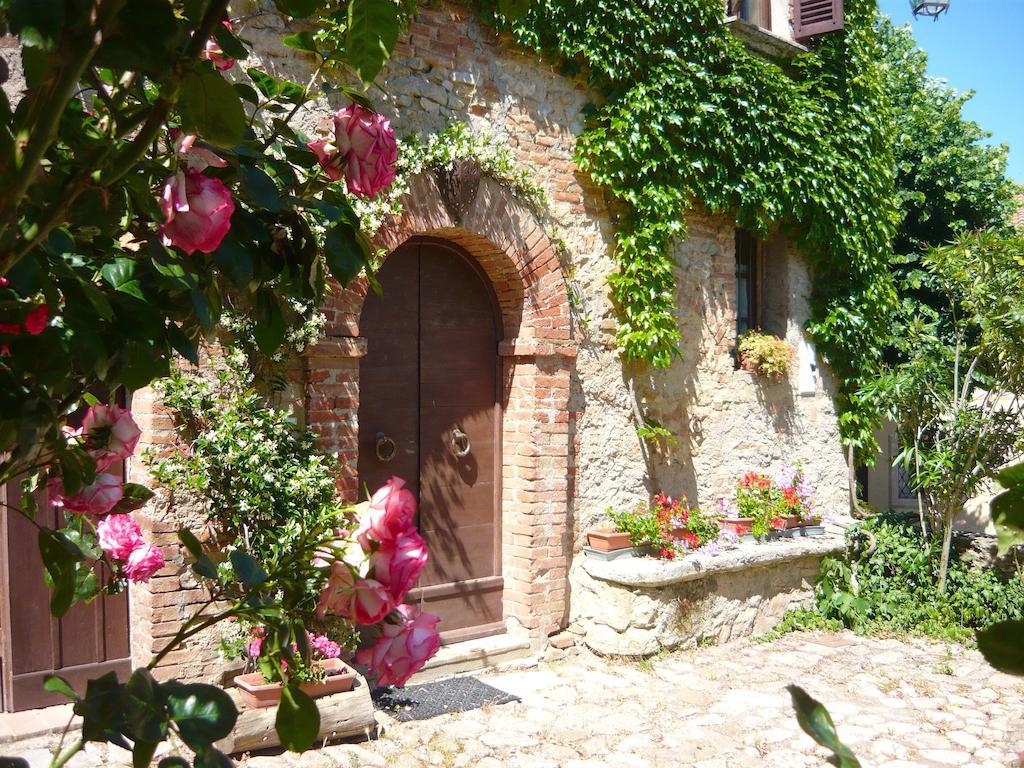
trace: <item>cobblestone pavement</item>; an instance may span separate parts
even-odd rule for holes
[[[660,766],[799,768],[824,765],[825,753],[798,729],[784,685],[795,681],[828,705],[843,740],[853,747],[865,768],[912,768],[916,766],[976,766],[1006,768],[1024,746],[1024,681],[991,670],[978,653],[953,645],[861,638],[851,635],[788,635],[772,643],[742,642],[668,655],[643,662],[611,661],[584,654],[530,668],[480,676],[486,682],[520,697],[523,701],[411,723],[388,722],[381,737],[368,743],[335,745],[303,755],[255,756],[245,762],[251,768],[362,768],[366,766],[465,768],[579,768]]]

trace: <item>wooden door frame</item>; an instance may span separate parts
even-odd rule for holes
[[[496,343],[494,353],[495,360],[494,425],[495,442],[494,446],[493,479],[494,496],[493,503],[494,516],[493,569],[498,576],[473,581],[487,581],[504,592],[503,555],[503,474],[504,468],[503,445],[504,404],[503,400],[504,360],[499,351],[499,347],[505,336],[501,307],[491,279],[475,257],[457,243],[442,237],[419,235],[411,238],[394,249],[392,253],[404,247],[416,247],[427,245],[442,248],[458,256],[476,276],[482,285],[491,308]],[[470,640],[506,632],[504,602],[502,598],[502,621],[461,629],[451,630],[443,633],[445,644]],[[417,588],[410,593],[409,599],[412,603],[422,594],[430,594],[431,586]]]

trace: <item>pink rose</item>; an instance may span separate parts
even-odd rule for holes
[[[370,563],[374,577],[388,589],[395,603],[400,603],[406,594],[414,585],[428,560],[428,553],[425,541],[416,531],[410,530],[398,536],[394,541],[383,544],[370,556]]]
[[[383,585],[373,579],[355,579],[350,566],[342,562],[335,562],[332,566],[329,582],[321,594],[316,610],[317,616],[322,620],[328,612],[343,617],[361,625],[371,625],[379,623],[392,610],[392,601],[390,595]]]
[[[253,638],[247,645],[247,652],[250,658],[255,659],[260,656],[265,635],[265,629],[262,627],[254,627],[252,631]]]
[[[164,558],[161,548],[145,543],[140,543],[130,554],[124,565],[124,573],[132,582],[145,582],[164,566]]]
[[[371,669],[377,676],[377,685],[387,685],[402,686],[436,654],[440,646],[440,641],[436,626],[440,620],[437,616],[422,612],[414,606],[400,605],[395,612],[396,623],[385,623],[382,627],[382,635],[375,645],[358,650],[355,658],[358,663]]]
[[[70,496],[65,495],[62,481],[58,478],[52,478],[48,483],[48,489],[52,502],[71,512],[85,513],[99,516],[107,514],[123,498],[123,489],[121,480],[115,475],[107,473],[102,473],[97,475],[91,484],[82,488],[76,493]]]
[[[49,321],[49,313],[47,304],[41,304],[26,316],[24,323],[25,328],[28,333],[33,336],[41,334],[47,326]]]
[[[95,405],[89,408],[83,420],[80,433],[86,436],[86,446],[96,463],[97,470],[102,471],[117,461],[129,458],[134,452],[142,432],[133,419],[130,411],[115,404],[108,405]]]
[[[172,129],[171,135],[175,142],[175,152],[184,163],[189,171],[202,171],[209,167],[223,168],[227,166],[227,161],[221,158],[212,151],[195,145],[197,138],[196,134],[183,134],[179,129]]]
[[[392,541],[412,527],[416,511],[416,500],[412,493],[404,487],[405,481],[397,477],[391,477],[373,496],[361,525],[355,536],[364,550],[370,551],[372,547],[371,542],[383,543]]]
[[[200,58],[207,60],[214,64],[217,69],[221,71],[231,70],[236,60],[225,55],[215,37],[211,36],[207,41],[203,50],[200,55]],[[233,29],[231,23],[225,20],[221,22],[229,31]]]
[[[96,528],[99,546],[111,559],[125,561],[135,549],[144,544],[140,527],[128,514],[111,514],[99,521]]]
[[[209,254],[216,250],[230,228],[235,205],[230,191],[220,179],[208,177],[198,171],[180,171],[168,178],[163,189],[162,210],[166,220],[161,232],[163,245],[180,247],[187,255],[197,250]]]
[[[344,172],[349,192],[359,196],[372,197],[391,184],[395,176],[398,148],[389,120],[382,115],[353,102],[348,106],[339,110],[332,119],[333,136],[312,142],[308,145],[313,151],[329,178],[337,181]]]

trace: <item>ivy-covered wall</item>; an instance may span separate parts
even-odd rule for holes
[[[424,6],[380,78],[387,94],[375,89],[370,96],[393,121],[399,136],[434,134],[452,122],[467,121],[476,131],[488,131],[511,149],[515,162],[545,191],[551,234],[565,243],[565,272],[575,301],[574,328],[579,351],[574,370],[569,429],[573,440],[571,534],[577,535],[611,506],[631,505],[658,490],[685,494],[702,505],[713,505],[743,471],[754,468],[770,470],[800,459],[818,488],[824,508],[843,511],[846,477],[829,378],[820,378],[814,395],[799,396],[796,370],[785,383],[766,384],[733,364],[735,302],[733,216],[695,212],[686,217],[688,236],[670,240],[666,257],[669,318],[683,358],[666,369],[624,363],[616,342],[622,320],[608,280],[616,271],[616,238],[624,223],[621,205],[610,211],[606,193],[578,163],[581,137],[588,135],[588,105],[605,97],[579,77],[568,76],[483,22],[478,12],[462,5]],[[767,258],[784,318],[773,329],[798,346],[810,314],[810,280],[807,266],[782,235],[775,235]],[[675,433],[679,443],[660,452],[649,450],[637,436],[630,381],[645,411]],[[309,66],[295,50],[261,47],[273,68],[299,82],[309,77]],[[278,24],[274,16],[249,22],[246,36],[262,44],[260,24]],[[343,335],[353,330],[336,323],[330,331]]]

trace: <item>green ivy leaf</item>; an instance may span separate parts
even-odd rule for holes
[[[224,147],[231,147],[243,140],[246,126],[246,117],[238,92],[212,66],[203,66],[188,74],[183,81],[178,105],[183,122],[188,130],[197,132],[205,141]]]
[[[1024,676],[1024,620],[1006,620],[993,625],[976,633],[976,637],[979,650],[988,662],[999,671],[1013,675]]]
[[[853,752],[840,741],[831,717],[825,707],[800,687],[790,684],[787,688],[791,695],[794,709],[801,728],[819,744],[832,751],[834,756],[829,761],[840,768],[860,768],[860,764]]]
[[[302,752],[312,746],[318,735],[320,727],[320,716],[315,702],[295,685],[288,685],[283,688],[275,723],[275,727],[283,747],[287,750],[295,752]]]
[[[226,692],[215,686],[197,683],[188,684],[166,683],[161,687],[165,690],[168,716],[175,724],[184,742],[194,750],[200,750],[227,736],[234,727],[237,719],[237,710],[231,698]]]
[[[365,85],[371,84],[396,45],[399,31],[399,10],[397,4],[380,0],[350,0],[348,7],[348,23],[345,48],[346,58]]]
[[[40,48],[48,51],[53,50],[62,32],[65,19],[64,12],[64,3],[60,0],[12,0],[7,11],[7,21],[12,33],[18,36],[24,46]]]

